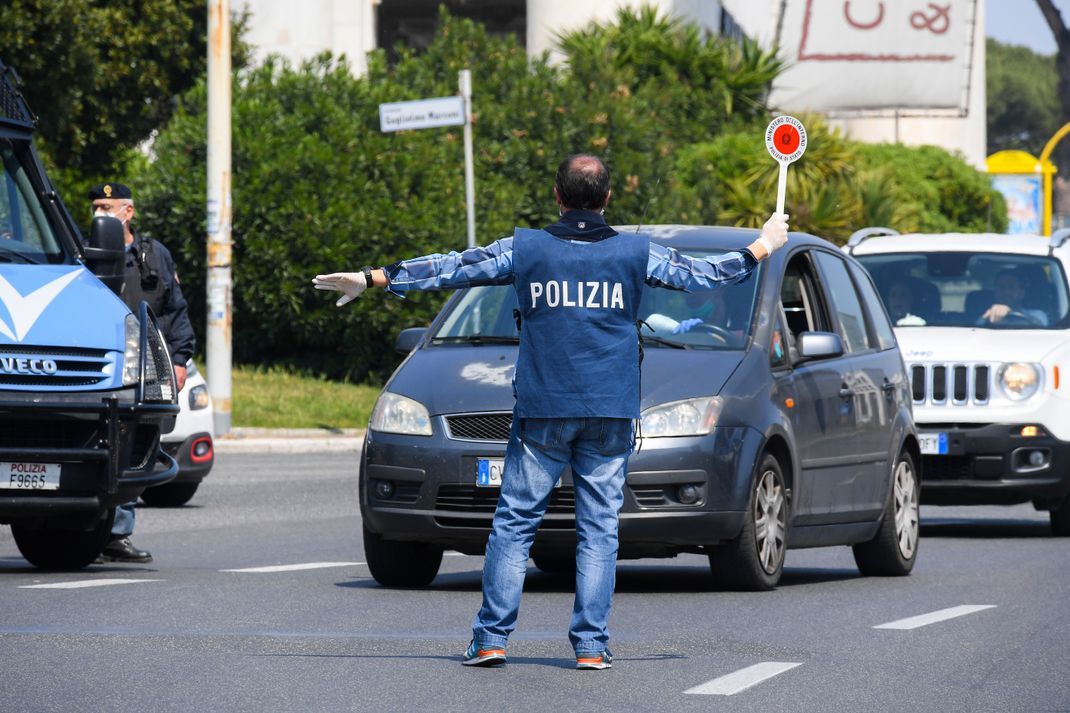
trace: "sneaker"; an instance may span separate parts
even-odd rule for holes
[[[600,652],[577,654],[576,661],[576,666],[577,670],[602,670],[612,668],[612,655],[608,649]]]
[[[127,536],[109,541],[103,549],[96,562],[101,563],[113,562],[128,563],[148,563],[152,561],[152,556],[148,551],[140,550],[133,545]]]
[[[506,663],[506,652],[503,647],[491,646],[481,647],[473,640],[464,654],[462,660],[462,664],[466,666],[491,667],[499,666]]]

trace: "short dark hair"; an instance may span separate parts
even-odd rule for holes
[[[604,207],[610,188],[610,172],[604,163],[596,156],[589,154],[572,154],[562,161],[557,170],[555,184],[560,200],[565,208],[573,209],[597,211]]]

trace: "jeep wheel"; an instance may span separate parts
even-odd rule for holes
[[[385,586],[418,587],[428,586],[437,575],[443,555],[442,549],[428,544],[385,540],[381,535],[369,532],[365,526],[363,534],[364,550],[368,566],[375,580]]]
[[[1055,536],[1066,537],[1070,537],[1070,494],[1059,505],[1050,511],[1050,518],[1052,531]]]
[[[538,569],[546,573],[559,574],[564,574],[575,573],[576,569],[576,561],[575,556],[557,556],[535,555],[532,558],[535,565]]]
[[[141,499],[150,506],[163,507],[176,507],[184,505],[193,497],[199,486],[199,482],[172,482],[146,489],[141,495]]]
[[[867,576],[904,576],[911,572],[916,558],[919,536],[919,515],[918,508],[920,488],[912,456],[904,450],[898,458],[893,471],[893,483],[877,535],[870,541],[854,545],[853,550],[855,561],[861,573]]]
[[[72,530],[49,527],[33,527],[21,524],[11,524],[12,536],[23,557],[36,567],[49,570],[66,570],[81,569],[92,563],[101,553],[110,536],[114,518],[114,510],[110,510],[91,530]]]
[[[735,589],[758,591],[774,589],[781,576],[785,558],[788,515],[788,506],[781,467],[776,458],[766,453],[761,460],[750,496],[742,532],[735,540],[715,547],[709,554],[711,572],[718,582]]]

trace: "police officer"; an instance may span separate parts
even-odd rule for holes
[[[131,226],[136,214],[131,189],[120,183],[105,183],[94,186],[88,193],[94,216],[110,216],[122,221],[125,235],[126,255],[125,278],[120,296],[135,315],[142,300],[146,301],[156,317],[171,354],[176,380],[176,387],[180,392],[186,380],[186,364],[195,349],[195,337],[171,254],[160,242],[135,231]],[[145,563],[152,560],[151,554],[134,546],[130,540],[135,521],[134,503],[128,503],[117,508],[111,539],[102,552],[101,561]]]
[[[607,626],[615,583],[618,525],[627,460],[634,443],[634,422],[639,416],[639,356],[636,321],[644,285],[692,291],[710,289],[745,279],[764,258],[787,242],[787,215],[775,215],[767,221],[757,240],[742,250],[708,258],[692,258],[635,233],[617,234],[602,218],[610,197],[610,172],[598,157],[582,154],[567,157],[558,168],[553,191],[562,219],[542,230],[521,229],[487,247],[402,261],[385,268],[316,276],[314,286],[343,293],[336,305],[343,306],[373,284],[400,295],[407,291],[512,283],[520,304],[520,344],[514,380],[515,404],[499,499],[486,552],[483,575],[483,602],[473,624],[473,637],[461,663],[472,666],[496,666],[506,662],[506,640],[515,627],[531,544],[563,467],[571,464],[575,488],[577,543],[576,596],[569,636],[579,669],[608,669],[611,665]]]

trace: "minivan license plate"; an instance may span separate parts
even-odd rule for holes
[[[59,490],[60,484],[61,464],[23,463],[0,462],[0,488],[7,489],[36,490]]]
[[[947,433],[943,432],[937,433],[919,433],[919,443],[921,453],[925,455],[944,455],[948,454],[948,442]]]
[[[504,466],[504,459],[485,459],[481,458],[477,460],[477,470],[476,485],[479,487],[500,487],[502,483],[502,473]]]

